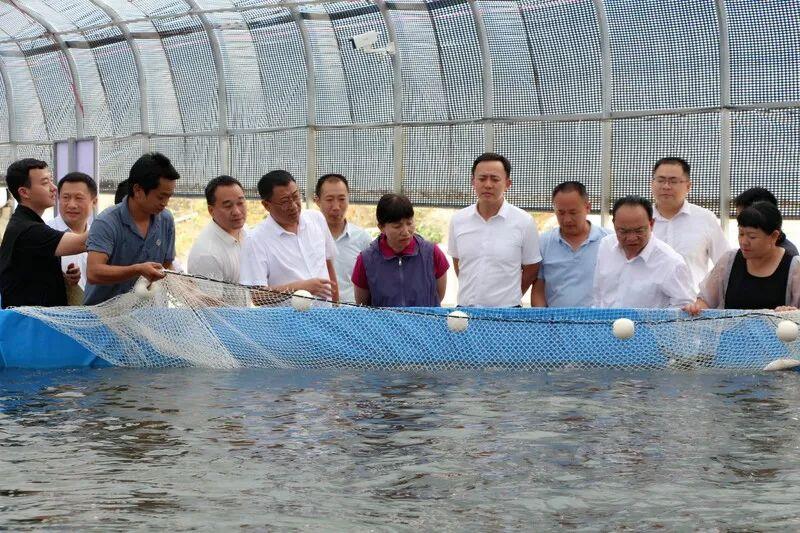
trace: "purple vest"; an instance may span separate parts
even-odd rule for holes
[[[414,253],[410,255],[394,256],[387,259],[380,250],[379,242],[380,237],[374,240],[366,250],[362,252],[362,260],[365,268],[370,293],[371,305],[379,307],[440,307],[434,265],[434,245],[418,235],[414,235],[416,245]]]

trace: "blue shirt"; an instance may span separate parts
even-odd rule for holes
[[[87,240],[87,251],[105,253],[109,258],[107,265],[126,266],[145,262],[168,263],[175,259],[175,227],[172,215],[167,209],[156,215],[152,215],[146,236],[142,237],[129,211],[126,197],[122,202],[103,211],[92,223]],[[131,290],[136,280],[135,278],[121,283],[110,285],[95,285],[87,282],[84,297],[84,305],[91,305],[100,303]]]
[[[576,251],[561,237],[560,228],[557,227],[542,234],[540,241],[542,260],[538,278],[545,281],[545,295],[548,307],[591,307],[592,301],[593,281],[599,243],[610,231],[592,224],[588,238]]]

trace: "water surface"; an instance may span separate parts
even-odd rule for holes
[[[353,530],[475,530],[571,528],[580,530],[673,528],[795,529],[800,528],[800,420],[800,375],[794,373],[752,376],[587,371],[546,374],[510,373],[402,373],[248,370],[226,372],[191,369],[151,371],[108,369],[52,372],[0,371],[0,528],[19,530],[41,528],[123,530],[147,528],[283,528]]]

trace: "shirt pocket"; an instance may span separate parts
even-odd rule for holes
[[[518,228],[512,228],[493,235],[490,245],[492,252],[492,258],[499,264],[517,264],[521,265],[522,237],[522,231]]]

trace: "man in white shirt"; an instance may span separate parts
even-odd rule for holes
[[[292,292],[306,290],[316,297],[338,301],[337,279],[333,261],[335,257],[335,243],[322,214],[315,211],[302,211],[302,199],[294,178],[288,171],[276,170],[264,175],[258,183],[258,189],[263,205],[270,216],[251,230],[244,244],[240,261],[240,283],[252,286],[268,286],[272,291]]]
[[[689,162],[677,157],[661,158],[653,167],[651,186],[655,205],[654,217],[655,221],[654,234],[684,257],[692,275],[692,284],[696,290],[709,271],[711,267],[730,247],[723,233],[717,217],[709,210],[686,201],[691,186]]]
[[[593,306],[604,308],[657,308],[680,307],[695,301],[696,292],[692,286],[691,274],[682,256],[652,234],[653,221],[653,209],[650,201],[638,196],[627,196],[615,201],[612,211],[615,234],[609,235],[602,240],[598,252],[593,287]]]
[[[355,303],[354,289],[351,278],[356,260],[360,252],[368,248],[372,240],[369,234],[360,227],[346,220],[346,216],[349,205],[349,185],[346,178],[340,174],[331,173],[321,176],[317,182],[315,192],[315,202],[324,216],[328,227],[336,244],[336,256],[334,262],[337,278],[340,302]]]
[[[247,206],[244,191],[239,181],[230,176],[223,175],[212,179],[205,188],[208,211],[213,219],[199,234],[189,253],[187,268],[189,273],[217,280],[235,283],[239,282],[241,249],[247,234],[245,227],[247,216]]]
[[[541,258],[536,223],[529,214],[505,201],[505,194],[512,184],[510,177],[511,164],[502,154],[484,153],[475,160],[472,166],[471,181],[478,202],[455,213],[450,222],[448,250],[453,259],[453,266],[459,280],[458,306],[506,307],[520,307],[522,296],[536,279]]]
[[[95,180],[83,172],[72,172],[64,176],[58,183],[58,216],[46,223],[55,230],[81,234],[87,232],[91,224],[92,213],[97,206],[98,189]],[[72,287],[78,286],[82,293],[86,284],[87,260],[87,252],[61,257],[61,263],[68,289],[68,296],[72,297]],[[82,295],[76,295],[74,303],[79,304],[78,297],[82,300]]]

